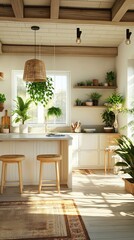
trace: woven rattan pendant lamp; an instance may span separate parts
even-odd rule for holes
[[[32,26],[31,29],[34,30],[35,36],[34,34],[35,38],[35,58],[33,59],[27,60],[25,63],[23,78],[24,81],[29,82],[42,82],[46,81],[46,73],[45,66],[44,62],[38,59],[36,59],[36,31],[40,29],[38,26]]]

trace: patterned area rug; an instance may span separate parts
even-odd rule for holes
[[[94,174],[93,170],[87,169],[75,169],[74,171],[73,169],[73,174],[77,174],[78,175],[82,174],[83,175]]]
[[[0,240],[12,240],[10,239],[19,240],[90,240],[81,217],[75,204],[73,200],[43,200],[41,201],[29,201],[31,202],[24,201],[0,202]]]

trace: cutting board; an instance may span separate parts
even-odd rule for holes
[[[8,116],[8,112],[9,111],[5,110],[5,115],[1,117],[1,123],[2,131],[5,127],[6,128],[10,130],[10,117]]]

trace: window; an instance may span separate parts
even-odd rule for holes
[[[70,102],[70,74],[69,72],[61,71],[47,71],[47,76],[52,78],[53,79],[54,91],[54,96],[50,103],[49,103],[48,107],[54,106],[59,107],[62,109],[62,116],[58,118],[52,118],[48,119],[48,124],[55,124],[59,126],[68,125],[70,121],[70,112],[69,108]],[[22,97],[25,99],[30,97],[26,91],[26,83],[23,79],[23,70],[14,70],[12,73],[12,99],[16,100],[17,95]],[[41,124],[45,122],[45,114],[47,110],[40,104],[37,105],[37,106],[33,103],[32,103],[30,111],[31,118],[27,121],[30,124]],[[15,103],[13,100],[13,104],[12,108],[14,109],[15,105]]]

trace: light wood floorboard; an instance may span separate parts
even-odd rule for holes
[[[88,175],[83,175],[73,174],[73,190],[65,188],[67,187],[62,187],[60,196],[54,189],[44,189],[41,194],[38,194],[38,186],[24,186],[24,191],[22,195],[19,194],[19,187],[6,187],[3,195],[0,195],[0,201],[23,200],[42,199],[55,198],[69,198],[74,199],[78,207],[80,213],[83,219],[91,240],[134,240],[134,197],[130,194],[125,192],[124,187],[124,181],[122,180],[122,176],[112,174],[104,174],[104,171],[94,170],[92,174]]]

